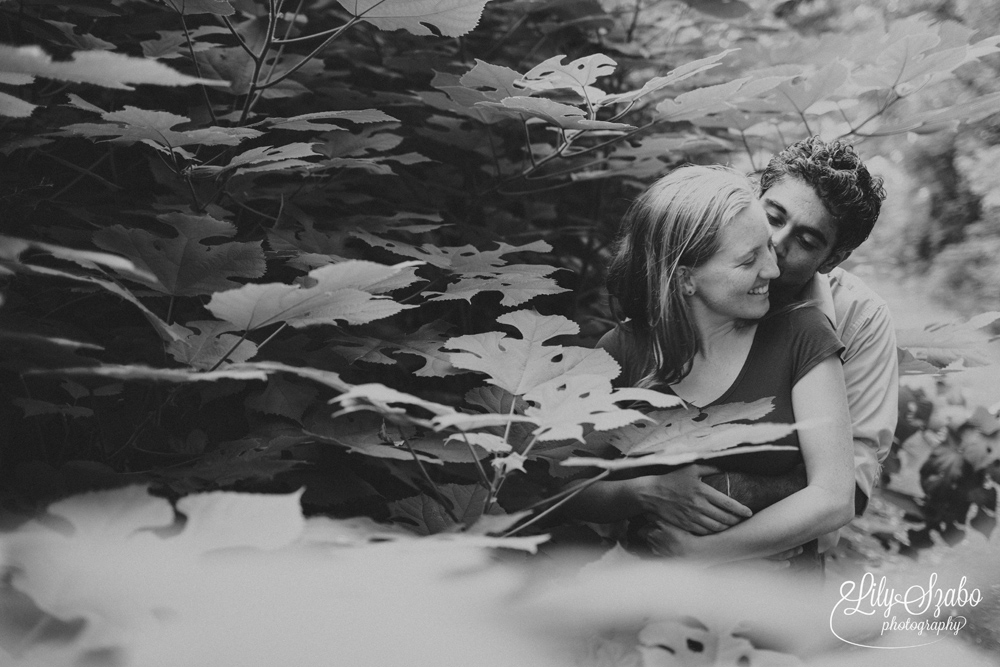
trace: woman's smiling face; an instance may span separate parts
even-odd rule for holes
[[[769,310],[768,283],[779,275],[774,248],[771,243],[771,232],[765,212],[758,202],[754,202],[733,218],[720,232],[718,250],[706,262],[690,270],[690,281],[694,288],[694,294],[690,297],[692,306],[708,315],[725,320],[752,320],[762,318]]]

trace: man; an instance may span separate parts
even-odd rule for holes
[[[772,227],[772,238],[781,275],[770,284],[772,308],[803,299],[815,301],[830,320],[846,349],[842,355],[854,441],[856,478],[856,513],[864,512],[881,464],[888,453],[897,418],[898,368],[894,329],[886,304],[857,278],[837,267],[869,236],[885,196],[881,179],[871,175],[851,146],[812,137],[791,145],[771,160],[760,178],[761,199]],[[637,483],[633,480],[598,484],[571,507],[570,514],[593,521],[613,521],[641,514],[700,535],[722,530],[805,486],[805,468],[781,478],[719,473],[709,466],[693,465]]]

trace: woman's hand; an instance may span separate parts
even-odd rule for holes
[[[696,535],[705,535],[721,531],[742,521],[752,515],[752,511],[737,501],[701,481],[701,477],[720,472],[715,467],[702,465],[690,465],[669,473],[636,479],[635,494],[642,511],[654,521],[667,524]]]

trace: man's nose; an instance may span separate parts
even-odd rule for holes
[[[790,239],[790,232],[787,225],[777,228],[773,228],[771,239],[775,251],[779,257],[783,257],[787,251],[787,246]]]

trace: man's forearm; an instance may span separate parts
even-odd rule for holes
[[[713,474],[702,478],[703,482],[724,493],[756,512],[761,510],[802,489],[808,484],[804,465],[799,465],[788,473],[780,476],[757,475],[735,472]]]

